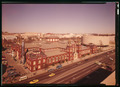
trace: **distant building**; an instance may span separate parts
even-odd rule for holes
[[[45,41],[51,42],[55,42],[59,41],[59,37],[55,36],[52,36],[44,38],[47,40]]]
[[[14,35],[2,35],[2,39],[11,40],[16,39],[18,38]]]
[[[99,35],[83,35],[82,40],[82,44],[87,45],[89,45],[91,43],[97,46],[109,46],[109,36]]]

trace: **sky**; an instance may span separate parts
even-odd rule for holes
[[[2,4],[2,30],[3,32],[18,33],[30,32],[47,33],[104,33],[115,33],[115,3],[108,3],[104,4]]]

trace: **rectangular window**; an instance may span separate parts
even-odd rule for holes
[[[58,57],[56,57],[56,61],[58,61]]]
[[[39,65],[41,62],[41,60],[39,60],[38,63]]]
[[[43,63],[45,63],[45,59],[43,59]]]
[[[31,61],[29,61],[29,62],[31,66]]]
[[[64,54],[62,57],[62,60],[64,60]]]
[[[30,69],[31,71],[31,67],[29,67]]]
[[[35,66],[34,65],[33,70],[35,70]]]
[[[51,63],[51,58],[49,58],[49,63]]]
[[[36,61],[34,61],[33,64],[34,66],[36,63]]]
[[[67,59],[67,55],[65,55],[65,59]]]
[[[41,68],[39,64],[38,67],[39,70]]]
[[[61,56],[59,56],[59,60],[61,60]]]
[[[49,58],[47,58],[47,63],[49,63]]]
[[[53,62],[55,61],[54,57],[52,58]]]

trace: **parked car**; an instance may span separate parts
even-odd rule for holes
[[[85,61],[88,61],[90,59],[85,59]]]
[[[13,60],[18,61],[16,59]]]
[[[78,62],[77,65],[81,64],[81,62]]]
[[[54,71],[54,69],[49,69],[48,72],[50,72]]]
[[[61,65],[59,65],[55,68],[58,69],[59,69],[63,66]]]
[[[37,79],[34,80],[29,82],[31,84],[37,83],[39,80]]]
[[[99,65],[103,64],[102,63],[98,61],[94,62]]]
[[[7,70],[7,72],[11,71],[15,71],[17,69],[11,69]]]
[[[49,76],[51,77],[55,75],[55,73],[51,73]]]
[[[27,67],[24,68],[27,69]]]
[[[9,65],[8,68],[12,68],[14,67]]]
[[[17,75],[17,72],[11,72],[13,73],[8,73],[8,75],[9,77]]]
[[[23,76],[21,77],[20,77],[19,81],[20,81],[24,80],[28,78],[27,76]]]

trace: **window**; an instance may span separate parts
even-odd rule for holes
[[[56,61],[58,61],[58,57],[56,57]]]
[[[34,66],[36,63],[36,61],[34,61],[33,64]]]
[[[54,57],[52,58],[53,62],[55,61]]]
[[[62,57],[62,60],[64,60],[64,54]]]
[[[41,62],[41,60],[39,60],[38,63],[39,65]]]
[[[49,57],[49,63],[51,63],[51,59]]]
[[[61,60],[61,56],[59,56],[59,60]]]
[[[41,68],[39,64],[38,67],[39,70]]]
[[[30,69],[31,71],[31,66]]]
[[[36,70],[34,65],[33,70]]]
[[[29,61],[29,62],[31,66],[31,61]]]
[[[43,63],[45,63],[45,59],[43,59]]]
[[[65,59],[67,59],[67,55],[65,55]]]
[[[49,59],[47,59],[47,63],[49,63]]]

